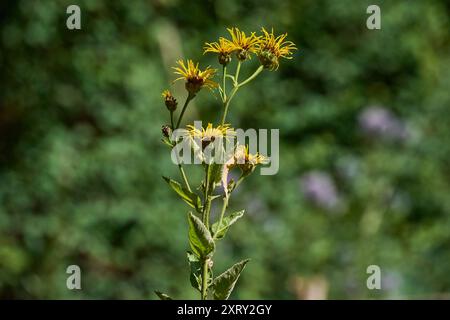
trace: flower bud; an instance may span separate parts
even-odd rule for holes
[[[162,129],[162,134],[167,138],[169,138],[172,132],[172,130],[169,125],[163,125],[161,131]]]
[[[166,106],[168,110],[172,112],[176,110],[178,104],[175,98],[171,93],[169,90],[165,90],[162,94]]]
[[[218,59],[220,64],[224,66],[226,66],[231,60],[231,55],[229,54],[222,54],[222,53],[218,55]]]

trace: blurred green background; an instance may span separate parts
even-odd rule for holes
[[[244,182],[231,202],[231,209],[247,209],[247,215],[231,229],[215,255],[216,274],[246,256],[252,258],[231,297],[238,299],[381,298],[450,298],[450,72],[449,1],[412,1],[277,1],[185,1],[177,0],[93,1],[1,1],[0,5],[0,298],[69,298],[156,299],[153,290],[161,290],[176,298],[199,298],[188,282],[186,207],[163,182],[161,174],[178,178],[177,168],[170,161],[168,150],[161,142],[161,125],[169,121],[160,94],[169,85],[181,102],[185,94],[182,83],[171,87],[174,76],[170,68],[178,58],[189,58],[218,67],[214,55],[202,55],[202,44],[226,35],[225,27],[237,26],[248,31],[274,27],[276,33],[287,32],[300,49],[291,61],[283,60],[277,72],[265,72],[233,99],[229,120],[237,128],[280,128],[280,172],[272,177],[255,174]],[[206,119],[218,121],[221,110],[219,99],[201,91],[188,111],[187,120]],[[66,289],[66,266],[78,264],[82,271],[82,291]],[[80,5],[82,30],[72,32],[66,28],[66,7],[71,4]],[[372,3],[381,6],[382,30],[366,29],[366,7]],[[381,267],[382,290],[368,290],[366,268],[373,264]],[[242,72],[251,72],[259,63],[253,58]]]

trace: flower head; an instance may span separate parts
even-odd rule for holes
[[[249,151],[248,146],[241,145],[237,145],[233,158],[228,164],[231,168],[236,166],[240,168],[244,172],[248,172],[253,171],[256,165],[262,164],[266,164],[269,160],[264,156],[258,153],[252,155]]]
[[[278,69],[279,63],[279,58],[293,59],[289,56],[293,53],[292,51],[297,49],[295,45],[292,41],[285,41],[286,36],[287,38],[287,33],[275,37],[272,29],[270,33],[266,30],[262,28],[264,35],[261,39],[258,46],[258,56],[262,65],[266,68],[270,70],[274,70]]]
[[[231,169],[238,167],[242,173],[241,177],[245,177],[252,173],[255,169],[257,165],[263,164],[267,164],[270,160],[268,158],[258,153],[252,155],[249,151],[248,146],[241,145],[237,145],[232,156],[228,160],[223,167],[222,170],[221,184],[225,192],[225,196],[228,197],[230,192],[234,189],[234,185],[230,185],[228,177]]]
[[[260,37],[256,36],[253,31],[248,37],[243,31],[241,31],[237,28],[227,28],[228,31],[232,37],[231,42],[234,51],[236,51],[237,57],[240,61],[242,61],[250,58],[250,53],[255,53],[257,50],[258,44],[260,40]]]
[[[175,98],[169,90],[165,90],[162,92],[162,96],[164,99],[165,104],[168,110],[172,112],[176,110],[177,106],[177,102]]]
[[[229,124],[220,125],[216,127],[213,127],[212,123],[208,123],[207,127],[199,129],[194,126],[190,125],[187,126],[187,131],[191,138],[195,138],[200,139],[203,149],[212,142],[218,139],[228,139],[235,136],[235,132],[233,128],[231,128]]]
[[[231,42],[227,39],[220,37],[218,42],[206,43],[205,44],[204,49],[204,53],[208,53],[209,52],[218,54],[219,63],[223,65],[227,65],[231,60],[231,54],[235,49],[232,42]]]
[[[201,88],[206,87],[211,89],[215,88],[219,85],[210,79],[215,75],[216,69],[208,67],[203,71],[199,69],[198,64],[194,64],[194,62],[189,59],[185,64],[183,60],[177,60],[178,67],[173,67],[175,74],[182,76],[174,80],[186,80],[185,87],[189,93],[195,95]]]

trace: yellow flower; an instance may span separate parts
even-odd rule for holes
[[[237,58],[241,61],[251,58],[250,53],[255,53],[258,47],[258,44],[260,40],[260,37],[256,36],[254,32],[251,33],[250,36],[246,36],[245,32],[241,31],[237,28],[229,28],[227,29],[230,34],[232,38],[231,43],[233,48],[237,53]]]
[[[226,147],[229,143],[234,144],[230,140],[235,137],[236,134],[233,128],[231,128],[229,124],[221,125],[215,127],[209,122],[205,128],[190,125],[189,124],[182,134],[183,140],[186,143],[191,147],[194,153],[194,157],[195,161],[199,160],[201,161],[195,163],[224,163],[226,160]]]
[[[292,51],[297,49],[295,45],[292,41],[285,41],[286,36],[287,38],[287,33],[275,37],[272,29],[271,33],[262,28],[264,35],[260,41],[258,47],[258,53],[257,53],[262,65],[266,68],[270,70],[274,70],[278,69],[279,63],[278,59],[280,58],[293,59],[289,56],[293,53]]]
[[[209,52],[218,54],[219,63],[223,65],[224,65],[228,64],[231,60],[231,54],[235,49],[233,45],[229,40],[222,37],[220,37],[218,42],[209,43],[205,43],[204,50],[204,54]]]
[[[165,104],[168,110],[173,112],[174,111],[176,110],[177,106],[177,101],[169,90],[165,90],[162,92],[162,96],[164,99]]]
[[[199,129],[191,125],[187,125],[187,130],[191,138],[195,138],[200,139],[202,144],[202,148],[205,148],[209,143],[213,142],[217,139],[228,139],[235,136],[235,132],[233,128],[230,128],[229,124],[220,125],[216,127],[213,127],[212,123],[208,123],[207,127]]]
[[[186,80],[185,86],[189,93],[195,95],[201,88],[206,87],[210,89],[217,88],[218,84],[210,79],[215,75],[217,69],[212,69],[208,67],[203,71],[199,69],[198,64],[194,64],[194,62],[189,59],[185,65],[183,60],[177,60],[178,67],[173,67],[175,73],[182,76],[174,80]]]

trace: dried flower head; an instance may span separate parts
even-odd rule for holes
[[[250,174],[254,171],[257,165],[263,164],[267,164],[270,160],[268,158],[258,153],[252,155],[249,151],[248,146],[238,145],[235,149],[233,154],[228,160],[225,164],[222,169],[222,174],[221,181],[222,187],[225,192],[225,197],[228,198],[229,194],[234,187],[229,184],[229,177],[230,170],[236,167],[240,169],[242,173],[242,177],[248,176]]]
[[[231,60],[231,54],[235,49],[234,45],[229,40],[222,37],[220,37],[218,42],[206,43],[205,42],[204,50],[204,54],[209,52],[212,53],[217,53],[219,62],[222,65],[227,65]]]
[[[175,73],[182,76],[174,80],[186,80],[185,86],[187,91],[191,94],[195,95],[201,88],[206,87],[212,89],[218,87],[217,83],[210,79],[215,75],[216,69],[208,67],[203,71],[199,69],[198,64],[194,64],[194,62],[189,59],[185,64],[183,60],[177,60],[178,67],[173,67]]]
[[[287,33],[275,37],[272,29],[270,33],[266,30],[262,28],[264,35],[261,39],[258,45],[258,51],[257,53],[261,63],[264,67],[270,70],[274,70],[278,69],[279,65],[279,58],[292,59],[291,55],[293,54],[292,50],[297,50],[295,44],[291,41],[284,41],[287,36]]]
[[[162,96],[164,99],[165,104],[168,110],[172,112],[176,110],[177,106],[177,101],[169,90],[165,90],[162,92]]]
[[[235,150],[232,162],[229,163],[230,168],[237,166],[245,173],[250,173],[254,170],[257,165],[262,164],[266,164],[269,160],[264,156],[258,153],[252,155],[249,151],[248,146],[238,145]]]
[[[251,33],[250,36],[246,36],[245,32],[241,31],[237,28],[227,28],[228,31],[232,37],[231,42],[234,51],[236,51],[237,58],[241,61],[251,58],[250,53],[256,53],[260,39],[260,37],[256,36],[254,32]]]

